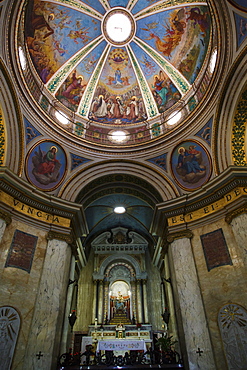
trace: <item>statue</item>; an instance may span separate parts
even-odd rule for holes
[[[122,311],[125,310],[125,306],[123,297],[121,293],[122,292],[118,292],[118,298],[117,298],[115,303],[115,307],[117,311],[122,310]]]

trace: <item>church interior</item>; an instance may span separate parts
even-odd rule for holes
[[[34,370],[128,368],[178,368],[190,370],[247,370],[247,134],[247,0],[0,0],[0,291],[0,336],[1,370]]]

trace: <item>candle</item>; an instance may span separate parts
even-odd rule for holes
[[[97,318],[95,318],[95,330],[97,327]]]

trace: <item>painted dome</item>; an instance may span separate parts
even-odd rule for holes
[[[181,0],[177,1],[135,0],[84,0],[52,0],[48,1],[30,0],[21,12],[25,31],[23,38],[26,48],[19,47],[20,57],[24,58],[22,64],[23,73],[27,86],[36,102],[48,115],[53,117],[57,125],[71,134],[93,142],[99,141],[105,144],[132,144],[151,140],[165,134],[175,127],[181,125],[185,118],[195,110],[203,98],[209,85],[213,69],[210,63],[214,49],[212,20],[208,3],[204,1]]]

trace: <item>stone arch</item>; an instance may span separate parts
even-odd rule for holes
[[[4,165],[9,167],[10,170],[19,175],[23,172],[24,158],[24,141],[23,118],[15,89],[12,82],[9,74],[6,67],[0,58],[0,100],[1,104],[0,107],[1,123],[0,121],[1,130],[4,123],[4,129],[5,133],[4,138],[5,146],[6,144],[4,155]],[[2,132],[1,134],[1,142],[2,140]],[[2,150],[2,146],[0,146],[0,150]],[[8,145],[9,142],[12,145]]]
[[[159,193],[160,197],[159,201],[163,201],[175,198],[180,195],[178,188],[171,181],[166,173],[161,173],[158,167],[156,168],[136,162],[135,163],[125,160],[127,161],[120,161],[102,162],[88,166],[75,174],[64,184],[60,191],[59,195],[67,200],[79,202],[80,194],[81,190],[91,183],[96,180],[100,180],[107,175],[112,176],[118,174],[126,174],[147,182],[151,186]]]
[[[99,272],[97,278],[99,279],[103,279],[107,270],[107,269],[111,264],[116,263],[116,260],[118,260],[126,263],[133,267],[135,274],[136,279],[146,279],[146,273],[144,273],[142,272],[139,264],[136,260],[136,259],[129,255],[123,255],[119,256],[119,257],[115,254],[106,258],[102,263],[100,267]]]

